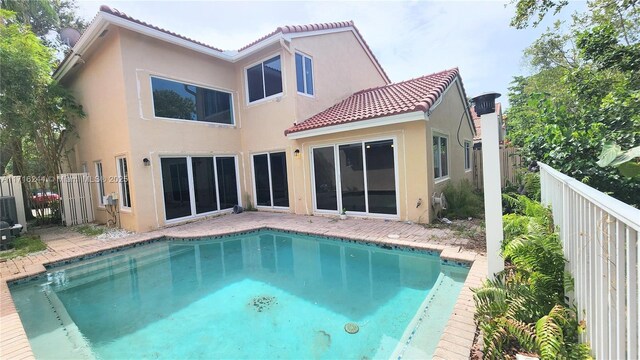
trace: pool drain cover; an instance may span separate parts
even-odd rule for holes
[[[270,296],[259,296],[252,299],[249,304],[251,306],[258,312],[262,312],[266,310],[277,303],[276,297]]]
[[[357,324],[353,323],[349,322],[351,323],[346,323],[344,327],[345,331],[350,334],[354,334],[358,332],[359,331],[359,327]]]

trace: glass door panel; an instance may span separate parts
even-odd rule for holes
[[[342,207],[349,211],[366,212],[365,187],[362,147],[362,143],[355,143],[357,144],[339,145],[340,172]]]
[[[239,203],[238,200],[238,191],[236,174],[235,161],[235,157],[216,157],[216,166],[218,182],[218,186],[220,199],[220,210],[231,208]]]
[[[369,213],[390,214],[397,215],[395,183],[394,144],[392,140],[385,140],[365,143],[365,149],[367,173],[367,193],[369,209]]]
[[[317,148],[313,150],[314,182],[315,186],[316,204],[316,208],[319,210],[338,210],[336,184],[334,146],[329,147]]]
[[[286,152],[280,152],[278,153],[271,153],[270,156],[271,177],[273,206],[284,207],[289,207],[287,173],[286,160]]]
[[[192,165],[194,188],[195,195],[196,213],[199,214],[218,210],[217,205],[217,199],[215,181],[213,157],[192,157]]]
[[[161,158],[161,165],[166,219],[168,220],[192,215],[191,214],[191,207],[187,163],[187,158]]]
[[[270,185],[269,179],[268,156],[267,154],[262,154],[253,156],[254,172],[255,183],[256,197],[256,206],[271,206]]]

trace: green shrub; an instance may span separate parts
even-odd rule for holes
[[[474,186],[466,179],[461,181],[456,185],[449,183],[443,191],[447,200],[448,208],[443,213],[444,216],[453,219],[459,219],[471,217],[480,217],[479,215],[483,213],[483,200],[481,195],[474,191]]]
[[[523,177],[523,186],[524,194],[528,197],[533,200],[540,201],[541,199],[540,173],[534,172],[527,172]]]
[[[535,352],[542,359],[583,359],[590,358],[590,350],[588,345],[578,343],[578,335],[584,328],[578,321],[575,308],[566,303],[565,292],[572,288],[572,278],[564,271],[565,260],[560,239],[554,230],[551,213],[549,209],[523,195],[505,195],[504,200],[514,209],[514,213],[505,215],[503,219],[505,239],[502,245],[502,255],[507,265],[505,270],[499,273],[494,280],[487,280],[482,287],[473,290],[476,307],[476,320],[483,336],[484,357],[488,359],[500,359],[515,351]]]

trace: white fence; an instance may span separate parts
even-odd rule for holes
[[[559,226],[564,248],[565,256],[568,260],[568,268],[575,280],[574,297],[577,305],[579,318],[586,321],[586,339],[591,345],[595,358],[606,359],[638,359],[640,354],[639,344],[640,322],[638,289],[640,277],[638,235],[640,231],[640,211],[555,170],[540,162],[541,188],[542,203],[546,205],[551,205],[555,224]]]
[[[91,189],[90,176],[88,173],[69,173],[67,174],[62,174],[58,176],[59,184],[60,188],[62,221],[66,226],[70,226],[93,222],[95,220]]]
[[[0,196],[10,196],[15,197],[15,199],[18,221],[23,227],[23,231],[27,231],[27,226],[23,194],[21,178],[20,176],[8,176],[4,177],[0,177]]]

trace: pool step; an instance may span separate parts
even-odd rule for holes
[[[166,246],[153,246],[148,248],[144,247],[132,253],[119,253],[97,258],[89,262],[82,265],[69,265],[59,270],[53,271],[47,274],[49,281],[47,285],[54,291],[61,291],[103,279],[116,276],[123,273],[128,273],[134,268],[138,268],[165,261],[168,255],[168,250]],[[177,253],[189,251],[186,247],[184,250],[172,250],[171,254],[175,256]]]

